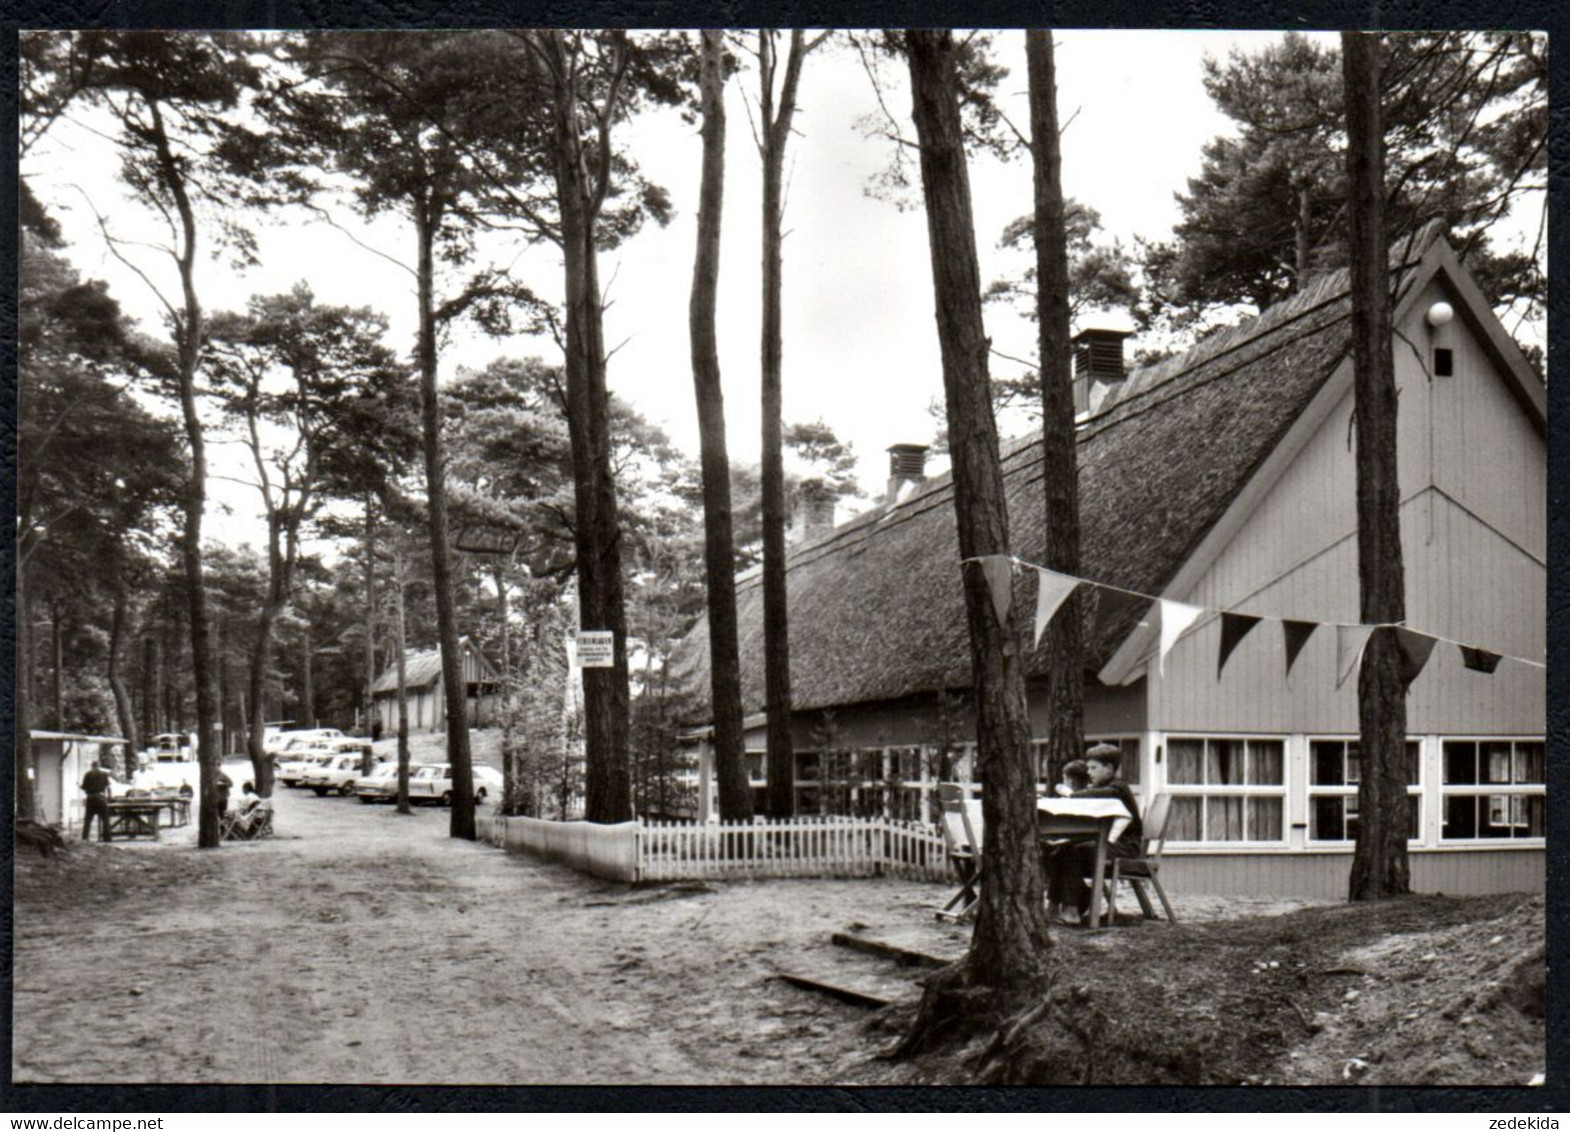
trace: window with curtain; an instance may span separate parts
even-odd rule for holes
[[[1308,812],[1308,840],[1312,842],[1355,842],[1359,826],[1358,789],[1361,778],[1360,745],[1358,740],[1338,739],[1318,739],[1310,741]],[[1405,743],[1405,780],[1408,785],[1409,820],[1409,840],[1416,842],[1422,839],[1422,805],[1420,777],[1420,745],[1415,739]]]
[[[1138,736],[1117,736],[1086,735],[1083,748],[1087,752],[1093,747],[1102,743],[1109,743],[1117,746],[1121,753],[1120,774],[1124,781],[1130,785],[1137,797],[1140,793],[1140,740]],[[1057,780],[1050,777],[1048,765],[1048,740],[1032,740],[1032,748],[1037,774],[1038,783],[1048,786],[1056,785]]]
[[[1546,749],[1542,740],[1444,740],[1442,747],[1442,841],[1488,841],[1544,838],[1546,831],[1545,763]]]
[[[1167,835],[1169,841],[1205,844],[1246,843],[1285,843],[1285,740],[1278,738],[1176,737],[1167,738],[1165,753],[1165,780],[1172,798]]]

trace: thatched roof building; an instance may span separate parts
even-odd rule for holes
[[[1329,273],[1303,292],[1234,329],[1216,334],[1180,356],[1133,372],[1077,430],[1083,577],[1139,593],[1160,595],[1347,355],[1351,322],[1347,271]],[[895,505],[876,508],[788,557],[793,699],[797,710],[896,698],[935,689],[968,688],[971,679],[951,476],[944,473]],[[1012,552],[1025,562],[1045,562],[1045,520],[1039,436],[1027,436],[1002,446]],[[737,581],[744,710],[764,708],[762,583],[757,573]],[[1092,591],[1086,618],[1087,666],[1099,672],[1147,609],[1141,602],[1109,602],[1105,591]],[[707,704],[708,645],[706,620],[700,620],[673,661],[677,678]],[[1409,268],[1419,263],[1435,237],[1431,228],[1421,240],[1396,246],[1392,266]],[[1044,655],[1033,657],[1029,675],[1044,673]],[[1015,598],[1028,600],[1033,591],[1021,580]]]
[[[1101,334],[1080,353],[1113,357],[1102,377],[1081,377],[1080,389],[1105,393],[1077,429],[1083,579],[1146,597],[1093,588],[1086,612],[1085,737],[1119,743],[1136,794],[1170,794],[1173,887],[1204,891],[1342,895],[1357,818],[1357,680],[1345,679],[1339,641],[1360,624],[1348,274],[1336,271],[1264,313],[1173,358],[1123,376],[1120,335]],[[1399,471],[1408,628],[1436,643],[1407,692],[1414,828],[1413,883],[1417,891],[1517,891],[1542,887],[1546,581],[1546,389],[1446,241],[1432,228],[1392,248]],[[970,776],[969,653],[951,477],[914,484],[900,472],[910,453],[896,448],[888,503],[792,550],[788,559],[797,811],[840,809],[910,819],[928,809],[935,780]],[[1002,446],[1012,555],[1038,565],[1046,560],[1040,441],[1032,436]],[[764,708],[762,579],[737,579],[744,710]],[[673,658],[672,672],[701,706],[709,701],[708,636],[701,620]],[[1033,734],[1045,737],[1044,654],[1031,652],[1026,670]],[[1152,598],[1187,605],[1188,628],[1162,652]],[[1221,666],[1222,611],[1261,619]],[[762,718],[754,713],[744,726],[755,788],[762,789]],[[1033,572],[1019,572],[1014,600],[1035,600]],[[1507,659],[1478,668],[1460,643]]]

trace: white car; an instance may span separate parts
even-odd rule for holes
[[[307,746],[297,749],[292,749],[284,753],[275,773],[275,780],[291,787],[302,785],[302,778],[322,763],[335,756],[335,752],[321,747]]]
[[[453,780],[450,764],[425,765],[418,773],[411,773],[409,785],[410,802],[434,802],[444,805],[451,805]],[[500,795],[504,781],[500,773],[489,767],[473,767],[473,791],[476,802],[483,802],[492,794]]]
[[[374,768],[370,775],[357,778],[353,785],[353,791],[362,803],[392,802],[396,799],[397,791],[398,769],[397,761],[393,759],[381,763]],[[425,764],[410,762],[409,771],[411,779]]]
[[[305,772],[300,781],[302,785],[311,789],[320,797],[333,791],[347,797],[354,792],[354,782],[361,776],[362,754],[355,752],[334,754],[317,766]]]
[[[265,739],[264,746],[266,750],[280,755],[343,737],[342,732],[335,728],[319,728],[284,731],[277,731]]]

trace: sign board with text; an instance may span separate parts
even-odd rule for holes
[[[576,638],[576,665],[581,668],[610,668],[614,666],[614,635],[612,631],[604,630],[578,631]]]

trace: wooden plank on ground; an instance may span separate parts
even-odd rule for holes
[[[928,968],[939,968],[949,964],[949,960],[882,941],[839,932],[831,934],[831,944],[888,959],[900,965]]]
[[[889,1005],[889,1001],[848,987],[832,984],[805,976],[780,971],[776,976],[790,985],[827,995],[849,1004],[874,1009],[878,1009]]]

